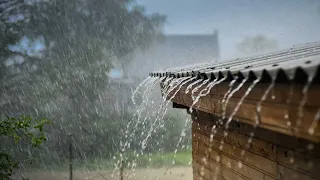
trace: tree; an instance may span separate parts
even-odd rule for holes
[[[271,51],[275,51],[277,48],[277,42],[262,35],[258,35],[256,36],[246,37],[244,40],[237,45],[238,50],[243,53],[248,54],[259,54],[266,53]]]
[[[64,137],[69,133],[83,133],[75,137],[76,147],[82,155],[105,151],[103,148],[96,148],[104,145],[96,139],[106,136],[105,142],[111,144],[113,140],[110,135],[118,136],[122,132],[118,130],[131,117],[126,114],[116,114],[110,111],[101,102],[107,101],[107,96],[112,96],[111,85],[107,83],[107,72],[112,66],[110,59],[111,55],[126,64],[124,57],[138,48],[143,49],[147,48],[149,44],[161,37],[161,27],[166,18],[158,14],[146,15],[141,7],[130,10],[127,6],[132,5],[130,0],[16,0],[1,0],[0,22],[1,30],[0,39],[1,43],[0,56],[1,71],[0,81],[1,85],[0,94],[1,98],[0,107],[4,114],[13,115],[27,114],[38,117],[47,117],[55,121],[54,125],[47,131],[50,142],[45,145],[57,151],[58,157],[65,156],[66,147]],[[39,53],[31,53],[23,49],[13,50],[9,48],[23,38],[26,38],[33,42],[38,40],[42,42],[45,48]],[[17,56],[22,57],[23,61],[9,66],[5,64]],[[116,148],[108,146],[108,152],[112,153]],[[124,119],[118,122],[117,119]]]
[[[14,141],[17,147],[17,143],[23,144],[23,146],[30,145],[34,148],[37,148],[47,139],[43,130],[45,125],[51,122],[46,119],[42,119],[41,121],[37,121],[33,122],[31,118],[21,116],[21,117],[17,118],[9,117],[5,120],[0,120],[0,138],[2,143],[6,142],[7,146],[0,150],[0,179],[6,180],[12,178],[10,177],[14,174],[14,170],[18,168],[19,164],[26,162],[32,163],[32,159],[33,158],[29,157],[21,161],[18,160],[10,154],[8,149],[9,147],[7,142]]]

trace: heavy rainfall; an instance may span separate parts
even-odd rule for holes
[[[311,42],[320,41],[320,2],[316,0],[300,1],[268,1],[232,0],[228,1],[216,0],[192,1],[144,0],[0,0],[0,130],[0,179],[68,179],[72,180],[151,179],[195,179],[193,132],[193,118],[202,99],[209,96],[222,84],[226,84],[226,89],[219,95],[221,106],[221,115],[217,122],[209,131],[209,144],[215,142],[221,151],[228,142],[215,140],[220,128],[224,128],[223,137],[229,136],[228,131],[245,100],[264,79],[258,76],[254,79],[237,76],[207,77],[208,73],[199,75],[183,73],[205,70],[210,73],[229,66],[236,70],[253,60],[245,57],[260,57],[267,53],[274,58],[281,54],[296,58],[302,50],[298,44],[310,43],[308,47],[313,54],[320,55],[320,44]],[[275,95],[277,78],[270,75],[270,80],[255,105],[255,114],[253,126],[244,141],[244,148],[250,148],[261,123],[260,113],[265,100],[279,98]],[[317,74],[310,72],[301,89],[302,97],[298,104],[297,124],[301,125],[308,99],[308,92]],[[184,96],[190,97],[189,107],[174,108],[173,100]],[[308,130],[310,137],[316,132],[320,115],[320,108],[316,113]],[[206,166],[209,157],[204,157],[199,168],[200,176],[206,177]],[[287,86],[288,96],[284,103],[290,104],[294,95],[294,84]],[[233,169],[248,169],[245,160],[238,161]],[[283,117],[286,121],[288,129],[292,128],[288,110]],[[315,144],[307,143],[307,150],[315,149]],[[241,91],[241,95],[234,104],[233,97]],[[247,150],[241,150],[240,157],[246,157]],[[234,107],[230,113],[227,106],[232,102]],[[209,146],[205,150],[205,154],[210,154],[212,150]],[[220,162],[222,154],[212,158]],[[163,74],[177,71],[179,75],[173,74]]]

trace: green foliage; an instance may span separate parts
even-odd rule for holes
[[[1,101],[0,106],[2,113],[11,116],[23,114],[28,114],[34,117],[47,117],[55,120],[50,129],[45,129],[49,141],[43,143],[43,148],[34,150],[30,153],[30,147],[21,147],[17,149],[7,139],[5,145],[16,154],[30,154],[34,157],[36,162],[31,167],[38,167],[55,164],[61,167],[68,155],[68,133],[74,134],[73,138],[74,158],[80,161],[95,157],[103,156],[110,159],[114,153],[119,152],[119,144],[124,134],[124,128],[133,118],[129,103],[125,98],[130,92],[133,87],[121,84],[109,83],[107,73],[113,65],[119,63],[123,65],[130,61],[129,55],[137,49],[143,50],[162,37],[162,26],[166,18],[160,14],[146,15],[144,8],[138,5],[132,8],[132,0],[42,0],[38,1],[30,0],[2,0],[0,8],[0,85],[0,97]],[[45,49],[38,55],[31,55],[24,51],[12,51],[7,47],[17,43],[23,36],[33,40],[39,38],[43,39]],[[175,149],[175,141],[170,141],[167,147],[160,147],[166,139],[172,140],[173,134],[180,135],[180,129],[171,125],[168,131],[160,130],[166,136],[152,136],[150,142],[162,142],[152,144],[147,148],[148,152],[164,149]],[[35,137],[41,139],[31,139],[19,132],[21,136],[13,137],[18,141],[26,140],[32,145],[42,142],[41,135]],[[15,56],[22,56],[24,61],[6,67],[5,62]],[[20,13],[24,15],[25,19],[12,22],[8,21],[8,17]],[[133,148],[140,148],[139,136],[133,144]],[[142,127],[138,127],[138,132],[143,131]],[[121,97],[117,96],[121,91]]]
[[[34,148],[38,148],[43,142],[47,140],[45,134],[43,130],[45,124],[49,124],[51,122],[44,118],[39,121],[34,122],[31,118],[22,116],[18,118],[9,117],[5,120],[0,121],[0,138],[8,138],[14,140],[14,143],[17,144],[21,142],[31,145]],[[15,169],[17,169],[20,163],[28,162],[31,163],[33,162],[30,156],[22,161],[17,161],[10,155],[6,149],[1,149],[0,154],[0,179],[9,179],[13,174]]]
[[[152,153],[134,158],[137,164],[137,167],[141,168],[144,167],[155,167],[159,168],[160,167],[179,166],[189,166],[192,159],[192,154],[190,150],[183,150],[176,153],[176,154],[173,152],[166,152],[162,153],[156,152],[158,153]],[[174,163],[173,165],[173,161],[174,159]]]

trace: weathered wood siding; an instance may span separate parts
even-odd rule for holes
[[[318,143],[313,142],[286,135],[261,128],[256,128],[250,125],[244,123],[232,121],[228,130],[224,129],[224,126],[219,126],[219,117],[200,111],[193,111],[192,116],[193,121],[192,128],[192,140],[193,172],[195,180],[201,179],[205,180],[218,179],[225,179],[229,180],[240,179],[268,180],[277,179],[295,179],[299,180],[320,179],[320,148]]]
[[[273,131],[314,141],[315,142],[320,142],[320,126],[315,127],[313,134],[309,133],[310,128],[314,122],[315,116],[320,106],[320,98],[319,94],[320,90],[320,85],[312,85],[305,96],[302,92],[304,85],[276,84],[262,104],[261,102],[260,122],[259,126]],[[257,84],[245,99],[236,113],[233,118],[234,119],[245,123],[254,125],[257,117],[257,105],[266,90],[269,86],[269,84]],[[229,83],[222,83],[212,88],[209,94],[204,97],[200,98],[200,100],[193,108],[221,117],[223,115],[222,104],[223,98],[229,87]],[[226,106],[225,114],[227,119],[231,115],[240,100],[252,82],[248,82],[235,93],[232,96]],[[175,103],[189,107],[192,105],[193,101],[191,95],[191,90],[188,94],[184,93],[188,84],[185,84],[176,94],[177,88],[171,92],[168,97],[169,99],[172,94],[176,93],[175,97],[171,100]],[[233,87],[234,90],[238,85],[237,83]],[[306,100],[304,104],[300,104]],[[202,89],[200,87],[199,93]]]

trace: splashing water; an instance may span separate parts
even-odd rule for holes
[[[228,119],[226,123],[226,129],[230,128],[229,127],[229,125],[232,120],[234,116],[235,115],[242,104],[244,100],[249,94],[255,86],[260,80],[261,79],[256,79],[248,88],[245,93],[239,101],[236,106],[234,110]]]
[[[173,155],[172,163],[171,167],[168,167],[165,173],[166,174],[170,168],[171,168],[175,165],[175,161],[177,153],[179,147],[181,142],[182,142],[183,138],[185,138],[186,134],[186,131],[185,133],[188,123],[192,120],[189,118],[188,117],[185,121],[185,123],[182,131],[181,132],[180,137],[177,143],[176,148],[174,152],[174,157]]]
[[[148,77],[140,83],[133,93],[131,97],[131,99],[134,105],[136,105],[134,98],[135,100],[135,96],[138,92],[140,88],[144,85],[149,83],[150,80],[151,82],[152,77]]]
[[[142,86],[146,86],[145,91],[142,92],[143,96],[143,101],[136,111],[135,116],[137,116],[137,117],[136,121],[131,121],[127,124],[124,136],[125,137],[125,141],[120,141],[120,159],[116,162],[115,167],[112,174],[113,174],[118,170],[121,168],[122,164],[121,164],[124,160],[124,155],[123,155],[128,148],[130,148],[130,144],[132,141],[132,137],[136,130],[136,128],[134,128],[130,135],[129,131],[129,127],[130,129],[132,123],[135,122],[135,127],[140,123],[141,118],[141,114],[143,110],[147,107],[149,101],[147,101],[151,95],[154,88],[157,83],[158,85],[158,82],[163,80],[163,78],[146,78],[149,79],[144,81],[137,87],[138,88],[134,91],[137,92],[139,91],[137,89],[141,88]]]
[[[152,132],[153,132],[159,128],[160,126],[158,122],[159,120],[163,119],[163,118],[167,111],[167,106],[170,102],[175,96],[182,87],[182,86],[188,82],[189,82],[195,78],[185,77],[183,78],[178,78],[180,79],[178,83],[175,83],[175,87],[170,89],[171,91],[166,92],[164,96],[166,97],[162,99],[165,101],[162,101],[161,105],[157,112],[157,115],[150,128],[147,134],[147,135],[141,143],[141,148],[142,146],[141,152],[142,154],[143,150],[147,147],[147,142],[148,140],[151,136]],[[171,97],[167,101],[167,97],[170,92],[176,88],[177,86],[178,88]]]
[[[162,81],[165,77],[161,77],[163,78],[156,79],[151,85],[149,89],[148,87],[147,89],[143,94],[143,99],[142,97],[143,101],[142,103],[138,108],[138,109],[135,114],[135,116],[137,116],[136,124],[133,129],[133,131],[130,136],[131,137],[135,132],[135,130],[140,123],[141,117],[142,112],[145,110],[148,105],[149,101],[150,102],[153,104],[153,101],[151,101],[149,99],[153,90],[155,86],[155,85]],[[148,116],[149,115],[146,115],[146,119]],[[130,124],[127,125],[130,126]]]
[[[318,125],[318,124],[320,117],[320,107],[317,111],[317,112],[310,127],[308,131],[309,134],[312,135],[314,134],[314,130]]]

